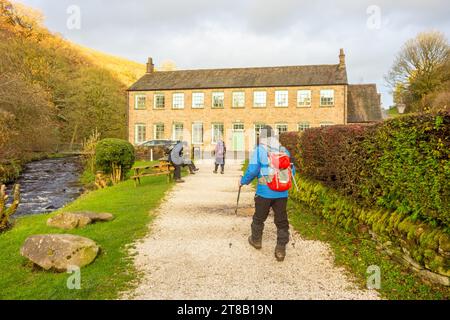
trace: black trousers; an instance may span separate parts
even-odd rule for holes
[[[181,179],[181,165],[174,165],[174,179],[177,180]]]
[[[225,163],[224,165],[224,163],[220,165],[222,173],[223,172],[224,172]],[[219,164],[215,163],[215,172],[217,172],[219,167]]]
[[[255,213],[253,217],[253,221],[251,226],[252,234],[253,239],[258,240],[262,239],[262,236],[264,228],[264,224],[269,214],[271,207],[275,213],[274,222],[277,228],[277,245],[281,246],[285,246],[289,241],[289,225],[287,213],[287,198],[272,199],[264,198],[259,196],[255,196]]]

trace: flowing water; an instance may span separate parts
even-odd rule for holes
[[[22,174],[16,182],[20,184],[21,194],[21,202],[15,216],[51,212],[62,207],[71,202],[81,195],[83,190],[79,180],[82,169],[81,163],[79,157],[66,157],[68,158],[49,159],[32,162],[26,165]],[[11,194],[12,187],[10,186],[8,194]]]

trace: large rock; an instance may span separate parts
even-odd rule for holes
[[[37,235],[27,238],[21,249],[21,255],[25,257],[46,270],[55,270],[59,272],[64,272],[71,266],[83,267],[91,263],[96,257],[100,249],[95,242],[87,238],[79,236],[66,234],[49,234],[47,235]]]
[[[114,217],[111,213],[80,212],[65,212],[52,217],[47,220],[47,226],[54,227],[67,230],[84,227],[89,224],[97,222],[111,221]]]

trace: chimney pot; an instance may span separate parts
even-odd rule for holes
[[[345,60],[345,56],[344,49],[342,48],[340,49],[339,62],[339,66],[340,68],[344,68],[346,63]]]
[[[147,73],[153,73],[154,71],[154,67],[153,60],[150,56],[148,59],[147,66]]]

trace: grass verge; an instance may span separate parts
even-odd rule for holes
[[[378,290],[382,298],[393,300],[408,300],[412,299],[433,300],[450,299],[450,288],[430,284],[425,282],[406,268],[391,260],[387,254],[379,248],[371,238],[361,238],[361,236],[350,233],[339,227],[333,225],[318,215],[311,212],[311,210],[289,200],[289,211],[290,221],[292,225],[305,239],[325,241],[329,244],[334,254],[336,264],[345,267],[353,276],[361,287],[366,287],[366,280],[369,275],[367,272],[367,268],[372,265],[376,265],[380,267],[381,273],[381,288]]]
[[[52,214],[34,215],[17,219],[12,229],[0,235],[0,299],[115,299],[121,291],[132,288],[132,284],[138,275],[128,251],[129,246],[146,234],[148,230],[148,225],[155,216],[148,213],[158,206],[165,193],[172,184],[167,184],[165,176],[143,177],[141,185],[135,188],[133,182],[129,180],[112,187],[91,192],[82,196],[66,207]],[[28,236],[49,233],[68,233],[83,236],[94,240],[101,248],[101,252],[94,263],[81,269],[81,290],[69,290],[66,285],[69,274],[61,273],[45,272],[34,267],[24,258],[19,254],[20,248]],[[92,224],[82,229],[65,231],[45,226],[49,217],[63,211],[79,211],[86,210],[101,212],[109,212],[115,214],[115,218],[112,222]]]

